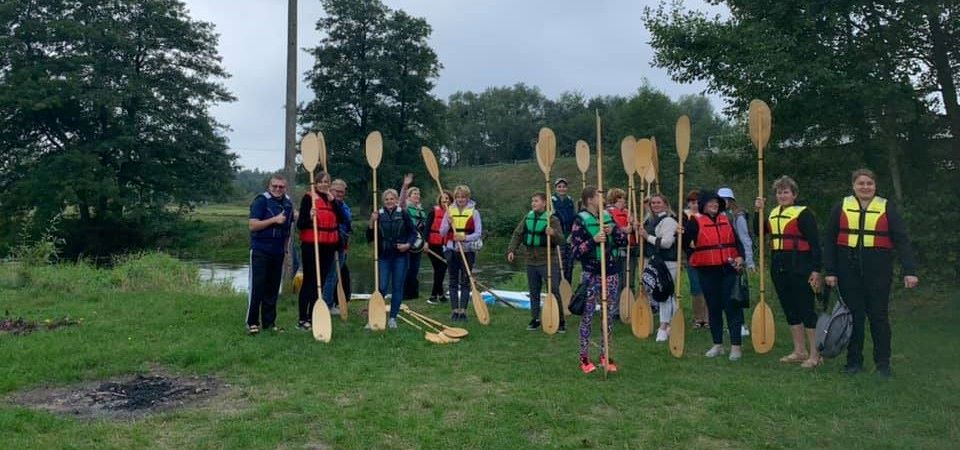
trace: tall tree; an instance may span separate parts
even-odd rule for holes
[[[310,50],[316,61],[306,78],[316,97],[303,108],[301,121],[306,129],[322,131],[326,138],[331,168],[335,175],[365,182],[369,180],[363,149],[364,138],[370,131],[379,130],[383,133],[386,145],[381,174],[392,182],[400,172],[399,164],[411,164],[418,154],[420,145],[435,145],[441,133],[440,119],[443,105],[430,94],[441,67],[436,56],[427,41],[432,30],[425,20],[411,16],[403,11],[392,11],[379,0],[323,0],[326,16],[317,21],[317,30],[324,35],[318,46]]]
[[[222,127],[208,113],[212,104],[234,100],[218,80],[227,77],[217,53],[217,37],[211,24],[190,19],[182,2],[177,0],[79,0],[68,2],[52,0],[7,0],[0,7],[0,65],[0,147],[4,155],[0,167],[0,203],[6,211],[34,211],[46,216],[70,206],[78,213],[81,224],[107,220],[120,220],[162,210],[170,204],[197,201],[231,183],[234,156],[228,153]]]

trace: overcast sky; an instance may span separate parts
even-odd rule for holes
[[[488,87],[510,85],[520,82],[539,87],[547,97],[552,98],[565,91],[579,91],[589,97],[597,95],[630,95],[645,80],[674,98],[704,91],[704,84],[681,85],[672,81],[664,70],[651,67],[653,52],[648,44],[649,34],[642,24],[643,7],[657,5],[660,0],[593,0],[589,2],[546,0],[384,0],[391,9],[402,9],[414,16],[425,18],[434,30],[429,41],[443,66],[434,93],[443,100],[456,91],[480,91]],[[228,135],[231,149],[240,156],[239,162],[244,168],[277,169],[283,166],[284,88],[287,0],[185,0],[192,17],[214,23],[220,36],[219,47],[226,70],[233,76],[224,83],[239,100],[214,108],[215,118],[233,128]],[[298,99],[302,103],[314,97],[303,81],[303,75],[313,64],[313,58],[301,49],[317,46],[320,36],[314,26],[323,12],[319,0],[299,0],[298,44],[300,48],[298,64]],[[686,0],[687,8],[715,11],[700,0]],[[721,107],[719,98],[712,95],[711,100],[717,110]]]

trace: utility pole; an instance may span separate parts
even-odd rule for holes
[[[296,140],[297,106],[297,25],[298,4],[297,0],[288,0],[288,25],[286,79],[286,94],[284,139],[285,143],[284,152],[284,172],[287,178],[288,194],[292,199],[296,198],[295,192],[296,180]],[[292,237],[289,241],[283,267],[282,284],[281,292],[288,293],[292,292],[293,267],[292,256],[297,249],[293,244],[294,239]]]

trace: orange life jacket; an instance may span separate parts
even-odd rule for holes
[[[606,210],[613,218],[618,227],[623,228],[629,226],[630,212],[627,208],[619,209],[615,207],[610,207]],[[637,245],[636,234],[637,233],[631,232],[628,237],[628,242],[630,247],[634,247]]]
[[[440,230],[445,214],[444,208],[436,204],[433,208],[433,219],[430,225],[428,236],[428,244],[432,246],[440,246],[445,245],[447,241],[446,237],[440,234]]]
[[[721,213],[716,217],[716,221],[711,220],[705,213],[695,217],[699,227],[696,244],[690,259],[691,266],[697,267],[720,266],[727,263],[729,259],[739,257],[739,252],[736,246],[735,232],[726,215]]]
[[[316,238],[312,227],[300,231],[300,238],[301,242],[313,243],[315,242],[325,245],[333,245],[339,243],[339,229],[336,215],[333,209],[333,202],[327,200],[325,196],[321,194],[314,197],[314,207],[315,211],[314,218],[317,230]]]

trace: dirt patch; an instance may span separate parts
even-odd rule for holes
[[[176,377],[154,373],[154,374],[130,376],[66,387],[42,388],[15,395],[12,400],[16,404],[86,419],[134,419],[156,413],[200,404],[224,392],[229,386],[212,377]]]
[[[51,330],[61,327],[79,325],[81,320],[76,320],[66,316],[59,319],[48,319],[43,322],[29,321],[21,317],[13,317],[8,314],[0,319],[0,334],[10,333],[16,335],[24,335],[40,329]]]

